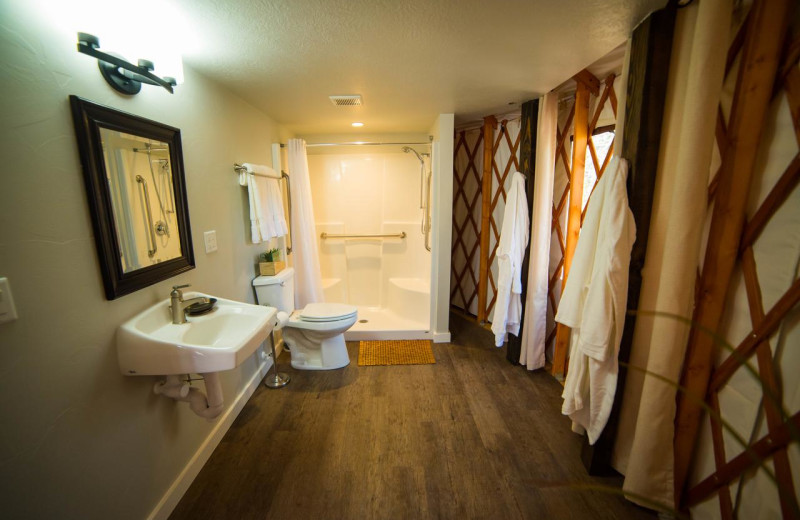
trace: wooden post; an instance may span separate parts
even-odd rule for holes
[[[718,187],[700,283],[699,297],[694,313],[681,382],[686,391],[679,395],[674,443],[675,463],[675,489],[676,503],[680,505],[689,472],[703,409],[697,404],[706,397],[716,348],[714,337],[702,330],[717,331],[725,304],[727,290],[737,258],[745,215],[745,208],[757,150],[769,105],[793,2],[789,0],[756,0],[751,8],[749,26],[745,39],[728,128],[728,139],[722,155]]]
[[[638,310],[644,263],[648,240],[661,136],[664,105],[677,6],[671,2],[667,7],[653,13],[635,29],[632,35],[626,98],[624,132],[621,138],[620,156],[628,160],[629,164],[627,188],[628,200],[636,225],[636,239],[632,248],[628,282],[627,311]],[[616,391],[611,413],[602,434],[592,447],[585,437],[582,448],[582,459],[587,470],[592,475],[611,473],[611,457],[618,429],[620,409],[624,392],[627,370],[626,366],[619,366]],[[629,362],[636,321],[635,314],[627,314],[619,351],[619,362],[625,363]]]
[[[583,69],[572,78],[578,83],[582,84],[588,89],[590,93],[597,97],[600,95],[600,87],[601,83],[598,78],[593,75],[592,73],[585,69]]]
[[[586,150],[588,137],[590,88],[586,81],[576,76],[575,78],[577,87],[576,94],[573,139],[573,149],[570,182],[570,195],[568,215],[562,284],[562,293],[568,277],[572,260],[580,232],[583,188],[585,171]],[[553,358],[552,374],[559,380],[563,379],[565,371],[566,360],[569,344],[570,328],[558,322],[556,334],[556,340]],[[587,71],[583,71],[587,74],[592,75]]]
[[[529,222],[532,218],[535,171],[537,134],[538,130],[538,120],[539,100],[533,100],[523,103],[521,107],[520,150],[520,172],[526,176],[526,194]],[[525,306],[528,283],[528,275],[530,256],[530,242],[525,251],[521,268],[521,279],[522,289],[521,298],[522,304],[519,337],[509,333],[506,354],[507,360],[513,364],[519,364],[521,348],[521,338],[524,327]]]
[[[491,209],[492,185],[493,171],[492,173],[493,145],[494,141],[493,132],[497,125],[497,119],[493,116],[484,117],[483,133],[483,156],[481,222],[480,236],[478,300],[477,321],[485,324],[487,317],[487,300],[489,265],[489,240]]]

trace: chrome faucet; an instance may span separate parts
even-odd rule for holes
[[[192,286],[188,284],[173,286],[170,296],[171,303],[170,306],[173,324],[183,324],[187,322],[185,310],[188,306],[199,302],[208,303],[209,299],[205,297],[197,297],[186,300],[183,299],[183,295],[181,289]]]

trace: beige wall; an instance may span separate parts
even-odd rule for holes
[[[0,275],[10,279],[20,319],[0,326],[0,493],[5,518],[145,518],[208,436],[213,425],[194,415],[186,405],[152,394],[155,377],[122,377],[117,366],[114,336],[117,325],[167,295],[173,283],[191,283],[194,289],[242,301],[255,301],[250,284],[260,247],[246,244],[247,219],[246,194],[236,181],[231,163],[246,161],[271,164],[270,143],[281,139],[279,128],[267,115],[187,68],[185,81],[172,95],[160,88],[146,86],[135,98],[118,95],[101,79],[95,60],[75,52],[75,41],[65,41],[46,26],[40,15],[18,1],[0,3],[0,146],[3,168],[0,190]],[[191,223],[197,269],[114,301],[105,300],[68,101],[70,94],[181,128]],[[222,376],[227,406],[256,371],[255,357]],[[216,229],[219,250],[208,255],[203,250],[203,231]]]
[[[450,278],[451,259],[453,192],[454,122],[454,113],[444,113],[439,116],[429,132],[433,135],[432,163],[433,171],[432,201],[433,207],[431,239],[433,245],[432,284],[432,315],[431,324],[434,342],[449,342]]]

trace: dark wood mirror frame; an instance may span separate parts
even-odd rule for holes
[[[192,242],[186,193],[180,129],[90,102],[74,95],[69,97],[91,214],[97,250],[107,299],[112,300],[194,268],[195,264]],[[100,128],[127,133],[168,143],[170,156],[181,256],[153,265],[125,273],[120,259],[120,242],[115,222],[100,132]]]

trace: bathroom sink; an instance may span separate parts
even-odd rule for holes
[[[185,324],[172,324],[169,299],[155,304],[119,327],[116,339],[120,369],[124,375],[166,375],[216,372],[235,368],[251,355],[268,336],[277,322],[275,308],[250,304],[217,298],[216,306],[206,314],[198,316],[188,316]],[[184,299],[211,296],[196,292],[184,293]]]

